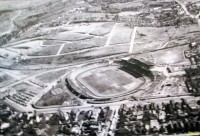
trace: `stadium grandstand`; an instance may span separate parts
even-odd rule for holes
[[[149,77],[153,82],[154,80],[154,76],[153,74],[150,70],[150,69],[153,65],[149,63],[150,64],[147,64],[141,61],[131,58],[132,59],[127,60],[123,60],[123,59],[117,62],[121,65],[120,69],[128,73],[137,78],[139,78],[144,76]]]

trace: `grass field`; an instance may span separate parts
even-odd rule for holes
[[[16,81],[14,78],[4,73],[3,74],[0,70],[0,88],[8,84]]]
[[[128,27],[124,26],[124,24],[117,24],[116,28],[113,30],[113,34],[111,38],[110,44],[112,45],[113,44],[120,44],[127,43],[131,41],[131,35],[133,31],[134,30]]]
[[[13,46],[8,48],[9,49],[17,53],[22,54],[32,54],[36,52],[39,52],[42,48],[41,44],[42,46],[42,41],[38,40],[35,41],[32,41],[19,44]]]
[[[30,56],[43,56],[52,55],[56,55],[56,54],[58,51],[61,45],[57,45],[55,46],[49,46],[41,47],[43,48],[39,51],[33,52],[34,53],[29,53]]]
[[[54,86],[56,87],[52,89],[42,96],[39,101],[37,101],[36,105],[39,106],[47,106],[60,105],[64,104],[65,106],[69,106],[76,105],[76,106],[80,104],[80,100],[79,102],[76,98],[73,97],[69,94],[64,89],[62,85],[62,83],[59,83]]]
[[[135,41],[134,48],[133,47],[134,52],[147,51],[158,49],[163,49],[169,47],[175,47],[173,46],[188,44],[188,40],[192,39],[197,40],[199,36],[199,33],[200,29],[198,25],[189,25],[191,26],[186,26],[176,27],[172,26],[168,27],[162,27],[158,28],[150,27],[138,27],[137,29]]]
[[[9,10],[21,9],[30,7],[37,6],[50,2],[50,0],[42,0],[44,1],[37,0],[31,1],[33,0],[19,0],[15,2],[12,0],[3,0],[5,1],[0,1],[0,11]]]
[[[115,23],[104,23],[102,24],[97,27],[95,27],[95,29],[88,34],[99,36],[102,36],[107,34],[111,31],[112,27],[114,24]]]
[[[62,105],[65,100],[69,100],[70,98],[70,97],[67,93],[63,92],[56,95],[54,95],[50,92],[46,93],[36,104],[38,106],[43,106],[58,105]]]
[[[49,83],[54,81],[58,79],[59,77],[60,79],[60,75],[61,77],[64,73],[65,75],[66,69],[62,70],[60,70],[46,73],[38,76],[34,78],[36,78],[36,80],[38,80],[44,83]]]
[[[143,82],[142,78],[136,78],[118,69],[117,67],[113,66],[111,67],[101,67],[94,69],[88,71],[83,73],[78,76],[78,80],[87,88],[91,91],[95,91],[99,93],[100,94],[113,94],[120,93],[133,90],[139,87],[144,81]]]
[[[49,39],[61,40],[66,41],[77,41],[81,40],[90,39],[92,38],[92,36],[83,34],[81,33],[70,32],[66,31],[68,32],[62,32],[58,33],[55,35],[51,35],[46,37]]]
[[[91,48],[102,46],[104,46],[106,41],[107,37],[102,37],[104,38],[100,37],[97,37],[99,38],[95,38],[84,40],[85,41],[76,42],[65,44],[64,48],[62,49],[61,54],[63,53],[67,53],[75,51],[80,50]]]
[[[189,60],[184,57],[184,50],[188,50],[189,47],[186,45],[187,46],[182,46],[171,48],[160,50],[154,52],[141,54],[142,55],[137,55],[136,58],[141,58],[151,62],[157,65],[162,64],[190,64]]]

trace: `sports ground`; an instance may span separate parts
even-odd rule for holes
[[[135,90],[141,86],[144,82],[144,79],[142,78],[136,78],[129,74],[117,68],[119,67],[116,66],[111,66],[107,67],[100,67],[92,69],[91,69],[80,74],[77,78],[79,82],[80,83],[85,87],[91,91],[91,92],[96,93],[103,95],[114,95],[127,92],[130,91]]]

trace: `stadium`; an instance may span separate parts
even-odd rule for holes
[[[116,61],[111,64],[107,61],[103,61],[96,63],[88,64],[74,70],[67,75],[64,79],[65,84],[67,89],[76,96],[82,99],[86,100],[90,103],[103,103],[108,102],[119,101],[124,100],[128,98],[139,98],[139,93],[138,93],[145,84],[154,81],[154,76],[150,69],[153,65],[151,64],[147,64],[138,60],[132,58],[128,60],[120,60]]]

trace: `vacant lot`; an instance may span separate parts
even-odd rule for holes
[[[78,33],[66,31],[67,32],[62,32],[58,33],[55,35],[47,36],[47,39],[61,40],[66,41],[76,41],[88,39],[92,38],[93,36],[88,35],[80,33]]]
[[[0,11],[8,10],[12,10],[26,8],[30,7],[37,6],[50,2],[50,0],[42,0],[44,1],[37,0],[31,1],[33,0],[19,0],[16,2],[15,2],[12,0],[6,0],[4,1],[0,1]]]
[[[142,55],[137,55],[136,58],[141,58],[145,60],[149,61],[156,64],[156,65],[161,64],[190,64],[189,60],[184,57],[184,50],[188,50],[189,47],[186,45],[187,46],[182,46],[171,48],[160,50],[148,53],[140,54]]]
[[[11,47],[9,47],[9,49],[17,53],[22,54],[27,54],[25,55],[29,54],[33,54],[33,53],[41,51],[42,47],[41,44],[42,46],[42,41],[36,40],[37,41],[32,41],[19,44],[15,45]]]
[[[77,33],[88,34],[103,24],[101,23],[87,23],[83,24],[75,24],[69,26],[70,27],[71,26],[71,29],[73,30],[69,31],[75,33],[73,32]]]
[[[55,46],[60,45],[66,43],[65,41],[61,41],[53,40],[43,40],[43,45],[46,46]]]
[[[112,8],[121,10],[126,11],[128,9],[136,9],[143,6],[144,5],[141,0],[137,1],[139,0],[130,2],[122,3],[118,3],[110,4],[109,6]]]
[[[36,104],[36,105],[41,106],[46,106],[57,105],[61,105],[65,102],[63,101],[70,99],[70,96],[65,92],[60,93],[56,95],[52,94],[50,90],[49,92],[44,95]]]
[[[66,71],[66,69],[62,70],[56,71],[46,73],[38,76],[36,77],[35,78],[40,81],[44,83],[49,83],[54,81],[58,79],[59,77],[60,79],[60,76],[64,75]]]
[[[112,27],[114,24],[115,23],[105,23],[100,25],[96,27],[94,28],[96,29],[92,29],[94,30],[89,33],[89,34],[98,36],[102,36],[107,34],[111,31]]]
[[[65,107],[66,106],[80,105],[80,101],[79,101],[75,98],[68,94],[62,85],[62,83],[58,83],[55,87],[55,88],[52,89],[41,97],[41,99],[35,104],[38,106],[45,106],[62,105],[64,103]]]
[[[199,37],[200,27],[197,25],[190,25],[190,26],[172,27],[174,26],[166,27],[161,27],[157,28],[151,27],[138,27],[137,29],[135,41],[133,50],[135,51],[133,52],[145,51],[149,50],[162,49],[167,47],[171,47],[181,45],[188,44],[188,40],[192,40],[197,41],[195,40],[200,40]]]
[[[28,55],[33,56],[45,56],[52,55],[56,55],[56,54],[58,51],[61,45],[57,45],[55,46],[44,46],[46,47],[43,46],[41,50],[40,48],[40,51],[33,52],[28,54]]]
[[[16,80],[10,76],[4,73],[3,74],[0,70],[0,88],[4,86],[9,84],[10,83],[17,81]]]
[[[87,49],[101,46],[104,46],[106,41],[107,37],[97,37],[99,38],[95,38],[84,40],[85,41],[76,42],[65,44],[64,48],[62,50],[61,54],[63,53],[67,53],[79,50]]]
[[[110,44],[120,44],[127,43],[131,41],[131,36],[133,31],[134,30],[128,27],[124,26],[124,24],[115,24],[117,25],[115,29],[113,31],[113,35],[111,35],[111,39]]]

